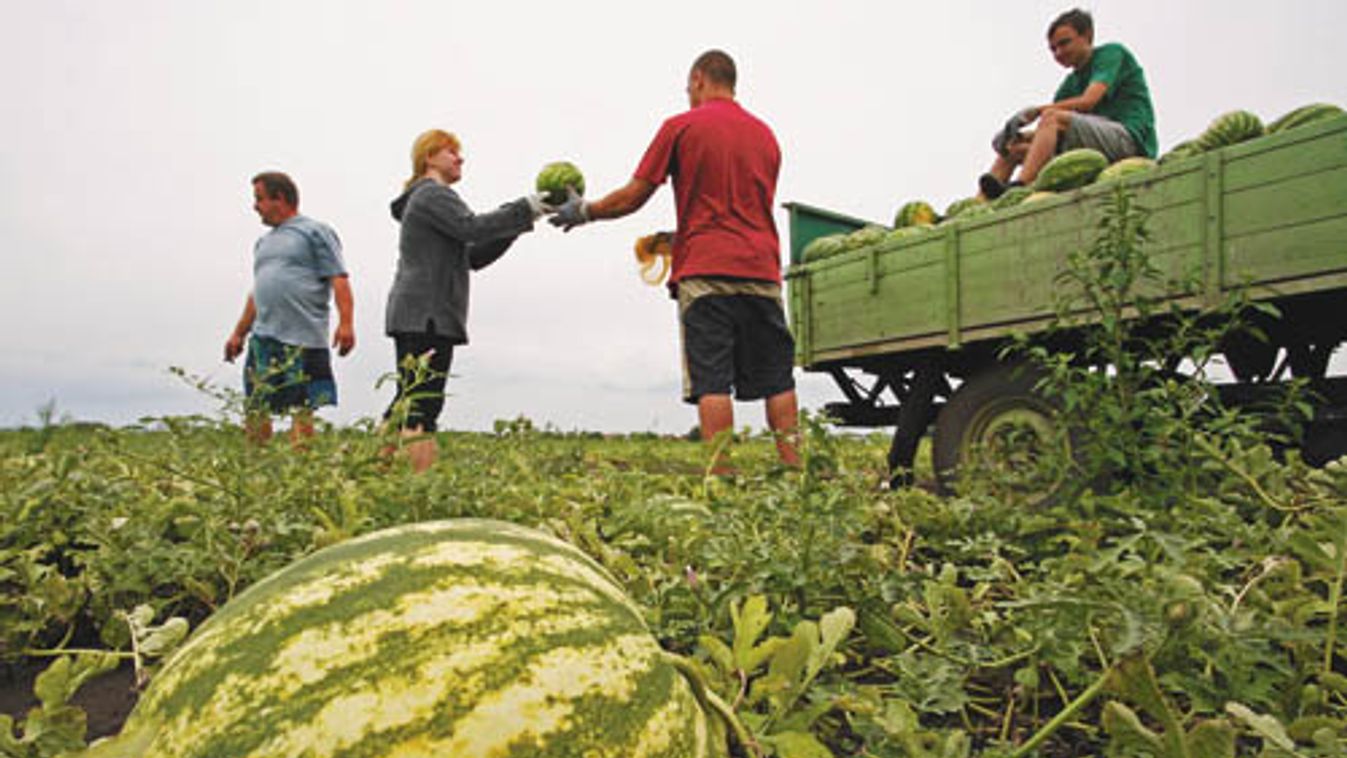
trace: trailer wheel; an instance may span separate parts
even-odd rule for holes
[[[957,389],[937,417],[932,449],[932,458],[941,491],[947,495],[959,492],[958,475],[994,474],[997,481],[1024,495],[1026,502],[1037,505],[1049,502],[1061,494],[1069,476],[1072,441],[1059,422],[1058,403],[1034,390],[1043,375],[1041,371],[1022,365],[996,365],[970,378]]]

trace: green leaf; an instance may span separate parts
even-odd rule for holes
[[[1200,721],[1191,728],[1185,738],[1189,758],[1234,758],[1236,733],[1232,725],[1224,719]]]
[[[1114,756],[1126,756],[1145,755],[1164,756],[1165,752],[1163,743],[1160,736],[1143,725],[1138,715],[1126,705],[1116,701],[1110,701],[1103,708],[1102,725],[1111,738],[1107,750],[1108,754]]]
[[[792,635],[777,651],[770,661],[769,674],[782,678],[793,686],[802,681],[818,643],[817,627],[813,622],[805,620],[797,624]]]
[[[72,673],[73,661],[69,656],[59,656],[44,671],[37,675],[33,687],[34,693],[43,706],[49,708],[54,708],[66,703],[75,690]]]
[[[755,595],[745,599],[741,606],[731,606],[733,620],[734,632],[733,650],[735,663],[738,668],[745,671],[751,671],[749,664],[753,661],[752,653],[754,645],[770,623],[772,615],[768,610],[766,596]]]
[[[41,673],[36,677],[33,687],[34,693],[42,704],[43,708],[50,710],[65,705],[81,686],[91,679],[115,668],[120,663],[117,654],[108,653],[81,653],[73,658],[64,655],[57,658]]]
[[[847,607],[839,607],[825,614],[819,621],[818,628],[821,634],[820,644],[810,651],[806,683],[814,678],[827,664],[840,644],[844,641],[854,627],[856,619],[854,611]]]
[[[1226,704],[1226,711],[1265,741],[1265,747],[1274,747],[1290,753],[1294,753],[1294,744],[1281,723],[1273,716],[1259,714],[1241,703],[1230,702]]]
[[[709,634],[703,634],[698,637],[699,644],[705,650],[712,661],[722,674],[728,675],[734,673],[735,669],[733,654],[728,645],[718,638]]]
[[[811,733],[793,731],[774,734],[764,740],[771,744],[779,758],[834,758],[834,754]]]
[[[96,741],[85,751],[79,754],[76,758],[141,758],[146,755],[158,732],[158,723],[151,721],[130,721],[121,733],[113,737]]]
[[[138,633],[148,627],[153,621],[155,614],[154,609],[148,605],[142,604],[135,607],[127,616],[128,621],[134,630]]]
[[[0,714],[0,756],[7,758],[25,758],[31,754],[30,749],[14,736],[14,722],[13,717],[7,714]]]
[[[138,649],[139,653],[148,658],[156,658],[164,656],[185,639],[189,631],[189,622],[183,617],[172,617],[160,626],[146,628],[147,635],[140,641]]]
[[[1318,677],[1320,684],[1331,691],[1338,694],[1347,694],[1347,676],[1342,675],[1335,672],[1321,672]]]
[[[67,751],[81,750],[85,747],[86,715],[83,709],[73,706],[61,705],[54,708],[43,707],[31,710],[24,724],[25,735],[23,741],[33,744],[37,749],[37,756],[51,756]]]

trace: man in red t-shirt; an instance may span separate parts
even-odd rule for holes
[[[769,127],[735,102],[736,69],[732,58],[715,49],[696,58],[686,83],[690,110],[665,120],[628,184],[595,201],[587,202],[574,193],[550,220],[567,231],[588,221],[623,217],[641,208],[666,177],[672,177],[678,221],[672,247],[671,292],[678,301],[682,334],[685,400],[697,404],[702,438],[708,441],[734,426],[732,396],[740,400],[765,399],[768,424],[776,435],[779,455],[787,465],[798,465],[795,442],[798,410],[793,377],[793,341],[786,325],[781,300],[779,241],[773,215],[775,187],[780,165],[780,149]]]

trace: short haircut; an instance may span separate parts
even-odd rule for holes
[[[701,54],[695,61],[692,67],[692,71],[700,71],[707,79],[716,84],[734,89],[737,77],[736,69],[733,59],[726,53],[720,50],[710,50]]]
[[[253,184],[262,183],[264,194],[269,198],[282,197],[292,207],[298,207],[298,190],[292,179],[284,173],[276,171],[258,173],[252,180]]]
[[[1050,39],[1058,27],[1065,25],[1069,25],[1081,36],[1093,38],[1093,21],[1090,13],[1078,8],[1060,14],[1050,25],[1046,36]]]

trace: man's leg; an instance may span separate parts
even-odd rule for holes
[[[986,200],[994,200],[1003,193],[1015,168],[1023,163],[1027,155],[1030,143],[1027,137],[1020,137],[1007,147],[1006,155],[998,154],[989,171],[979,179],[979,191],[976,195]],[[996,181],[989,182],[986,177],[990,177]]]
[[[1026,185],[1032,184],[1041,168],[1055,156],[1060,137],[1070,125],[1072,116],[1071,111],[1053,110],[1045,114],[1036,130],[1020,171],[1020,180]]]
[[[403,429],[401,433],[404,437],[415,437],[406,446],[408,459],[414,472],[419,473],[426,471],[434,464],[438,457],[438,444],[433,433],[427,434],[419,427],[409,429]]]
[[[718,441],[719,435],[732,432],[733,424],[733,403],[730,394],[706,394],[698,398],[698,412],[701,436],[704,443],[714,446]],[[725,473],[724,455],[718,455],[712,463],[713,472]]]
[[[767,420],[775,438],[776,445],[780,459],[787,466],[798,467],[800,463],[797,447],[798,443],[798,406],[796,392],[792,389],[769,397],[765,400]]]
[[[253,410],[248,412],[245,417],[245,439],[250,443],[261,446],[266,444],[271,438],[273,431],[270,415],[266,412]]]
[[[302,448],[315,434],[313,410],[309,409],[298,409],[293,412],[289,437],[292,448]]]

